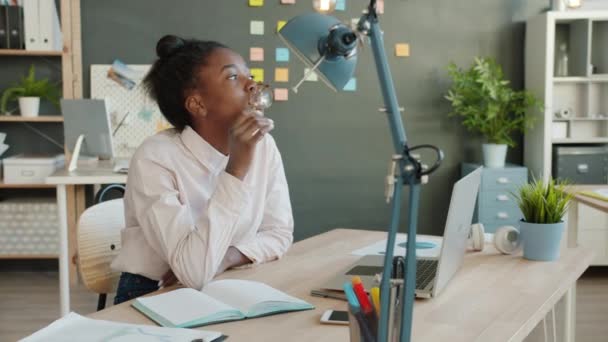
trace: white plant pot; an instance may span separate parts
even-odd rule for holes
[[[21,97],[19,99],[18,98],[21,116],[28,117],[36,117],[39,113],[40,97]]]
[[[483,152],[484,166],[488,168],[501,168],[505,166],[506,155],[508,146],[505,144],[483,144],[482,147]]]

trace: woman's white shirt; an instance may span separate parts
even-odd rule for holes
[[[293,241],[293,218],[288,189],[281,157],[273,138],[268,134],[257,144],[252,164],[246,176],[242,181],[224,171],[229,159],[209,144],[191,128],[187,126],[181,133],[174,129],[163,131],[145,140],[135,153],[130,164],[126,191],[124,199],[126,228],[122,231],[121,250],[112,265],[116,270],[138,274],[154,279],[160,279],[170,268],[182,283],[188,287],[200,289],[214,277],[228,248],[233,245],[256,264],[280,258],[287,250]]]

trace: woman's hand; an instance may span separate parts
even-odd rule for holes
[[[167,287],[175,284],[178,280],[171,269],[169,269],[162,277],[158,284],[159,288]]]
[[[242,180],[246,175],[252,162],[256,144],[260,141],[265,134],[273,128],[273,124],[271,120],[255,113],[245,113],[239,116],[230,131],[230,155],[228,163],[226,167],[226,172]]]
[[[230,246],[227,251],[221,263],[217,273],[218,274],[222,273],[228,269],[234,267],[240,266],[246,264],[251,263],[251,260],[248,258],[235,247]]]

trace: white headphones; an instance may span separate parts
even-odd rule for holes
[[[512,254],[518,251],[521,245],[520,233],[514,226],[503,226],[498,228],[494,234],[493,243],[496,249],[503,254]],[[482,251],[485,244],[485,230],[482,223],[476,223],[471,226],[470,239],[472,249],[476,251]]]

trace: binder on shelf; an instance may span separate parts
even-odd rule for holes
[[[38,51],[43,50],[40,37],[39,12],[38,0],[23,0],[25,44],[25,49],[32,51]]]
[[[23,10],[21,6],[6,6],[7,15],[6,16],[8,24],[8,45],[9,49],[23,49],[24,45],[23,13]]]
[[[40,40],[42,46],[41,50],[48,51],[62,51],[62,36],[57,9],[54,1],[44,0],[38,0]]]
[[[8,43],[8,35],[7,33],[8,27],[7,12],[6,7],[8,6],[0,5],[0,49],[7,49],[9,44]]]

